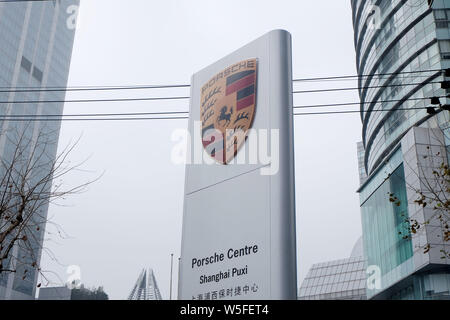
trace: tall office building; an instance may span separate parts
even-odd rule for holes
[[[366,264],[364,259],[362,238],[360,238],[355,245],[349,258],[314,264],[309,271],[301,285],[298,300],[366,300]]]
[[[79,0],[56,0],[54,1],[0,1],[0,88],[0,157],[3,163],[10,162],[17,147],[20,147],[24,157],[34,149],[44,155],[37,160],[34,172],[30,174],[31,184],[50,172],[50,164],[56,156],[60,125],[60,121],[12,121],[23,115],[61,115],[63,111],[63,103],[43,103],[38,101],[65,100],[65,91],[49,91],[29,90],[47,87],[65,88],[67,83],[75,30],[75,15],[79,4]],[[13,258],[3,262],[3,268],[17,269],[16,273],[1,273],[0,278],[0,299],[34,299],[38,275],[27,263],[39,262],[44,234],[44,228],[36,229],[30,237],[30,248],[25,249],[16,245],[12,251]],[[48,203],[40,208],[39,219],[46,220]],[[48,185],[41,192],[48,192],[52,186]],[[36,143],[41,139],[46,139],[44,144]],[[3,176],[5,168],[1,167],[0,172]],[[26,267],[29,269],[25,278],[24,275]],[[31,103],[23,103],[23,101],[34,101]],[[32,158],[31,154],[27,157]]]
[[[448,147],[450,143],[449,112],[442,108],[433,97],[440,97],[440,105],[446,105],[450,102],[446,96],[450,91],[440,84],[448,79],[443,71],[450,67],[450,0],[421,1],[399,0],[352,0],[354,34],[362,125],[362,142],[358,146],[358,154],[361,185],[359,189],[363,232],[364,252],[369,267],[375,267],[374,282],[367,288],[367,298],[372,299],[450,299],[450,261],[443,252],[450,252],[450,243],[444,240],[444,226],[439,220],[432,205],[424,207],[415,202],[421,191],[429,195],[438,182],[433,173],[443,163],[448,163]],[[412,232],[410,219],[417,220],[422,227]]]
[[[132,290],[129,295],[128,300],[162,300],[162,299],[152,268],[147,271],[145,268],[141,273]]]

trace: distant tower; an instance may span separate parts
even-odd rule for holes
[[[143,269],[127,300],[162,300],[162,298],[152,269],[147,270]]]

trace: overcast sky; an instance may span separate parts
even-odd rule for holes
[[[350,0],[297,1],[289,0],[216,1],[196,0],[81,0],[79,26],[76,35],[68,86],[146,85],[153,84],[188,84],[192,74],[273,29],[285,29],[293,35],[293,73],[295,78],[301,78],[356,74]],[[176,263],[180,253],[184,176],[184,167],[171,164],[170,157],[173,144],[170,139],[173,131],[188,126],[185,120],[117,122],[63,122],[60,139],[60,150],[71,141],[82,137],[70,159],[74,163],[88,159],[81,171],[73,172],[65,178],[71,184],[83,183],[104,173],[84,194],[71,197],[64,202],[65,207],[52,205],[49,212],[52,221],[60,225],[70,237],[44,243],[59,260],[54,262],[47,254],[43,256],[43,269],[55,272],[46,274],[56,286],[67,279],[66,268],[70,265],[80,265],[82,282],[88,286],[103,286],[111,299],[126,299],[142,268],[153,267],[163,298],[169,298],[170,254],[174,252]],[[362,135],[359,114],[296,116],[295,123],[296,192],[298,287],[313,263],[348,257],[354,244],[361,234],[361,226],[357,191],[358,185],[356,145]],[[188,110],[188,101],[152,102],[66,104],[64,113],[136,112]],[[340,92],[295,95],[294,105],[350,102],[359,102],[356,90]],[[139,97],[189,95],[189,89],[70,94],[66,98]],[[297,90],[357,86],[354,81],[295,83]],[[177,292],[177,275],[175,271],[173,290]],[[358,109],[354,106],[339,108],[343,110]]]

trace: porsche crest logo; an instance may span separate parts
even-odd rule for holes
[[[218,162],[224,164],[229,163],[235,156],[245,141],[248,131],[251,127],[255,112],[256,104],[257,59],[249,59],[237,63],[227,68],[216,75],[201,88],[201,97],[200,116],[202,123],[202,139],[203,145],[208,154]]]

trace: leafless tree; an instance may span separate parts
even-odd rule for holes
[[[4,142],[8,149],[0,158],[0,273],[19,273],[23,279],[36,270],[42,274],[40,264],[40,256],[45,233],[46,224],[50,222],[47,218],[47,209],[50,203],[56,203],[70,195],[77,194],[84,191],[89,184],[93,183],[96,179],[80,185],[66,188],[63,179],[68,173],[79,168],[83,163],[72,165],[68,159],[79,140],[70,144],[56,155],[57,136],[51,132],[24,130],[20,133],[8,134],[3,135]]]

